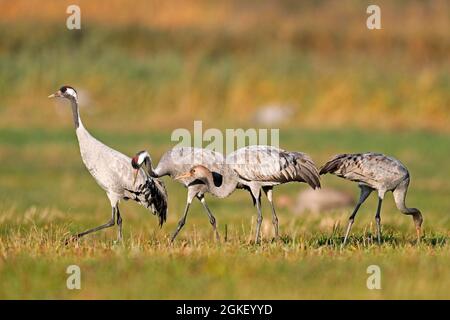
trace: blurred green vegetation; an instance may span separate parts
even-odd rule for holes
[[[384,129],[418,129],[448,131],[450,116],[449,41],[448,1],[381,1],[383,30],[369,31],[365,24],[367,4],[363,1],[344,1],[338,5],[332,1],[298,3],[294,1],[231,1],[226,4],[204,1],[181,4],[169,1],[164,5],[153,2],[137,1],[134,9],[117,5],[104,8],[97,1],[81,2],[83,29],[72,31],[65,29],[65,1],[44,1],[34,4],[18,1],[16,10],[5,8],[0,25],[0,124],[4,127],[67,127],[67,117],[55,112],[45,97],[63,84],[70,84],[87,95],[86,109],[90,110],[89,123],[96,127],[125,131],[169,127],[190,126],[193,119],[201,119],[211,126],[253,126],[254,112],[266,104],[294,105],[295,113],[285,125],[292,127],[352,127]],[[21,5],[29,11],[35,10],[32,15],[22,13]],[[169,17],[161,22],[160,15]],[[124,127],[123,119],[131,124]]]

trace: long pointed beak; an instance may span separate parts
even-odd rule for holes
[[[190,172],[186,172],[186,173],[181,174],[177,176],[173,179],[178,180],[179,180],[192,177],[192,174]]]
[[[48,98],[51,98],[62,97],[62,95],[60,91],[57,92],[48,96]]]
[[[133,183],[133,187],[135,185],[139,171],[139,169],[135,169]]]

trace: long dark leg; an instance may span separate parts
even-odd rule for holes
[[[122,231],[122,220],[118,205],[117,207],[116,205],[117,218],[118,232],[118,241],[122,241],[123,236]]]
[[[260,243],[260,231],[263,218],[262,216],[261,205],[261,199],[260,194],[256,197],[255,198],[256,202],[256,206],[258,214],[257,220],[257,224],[255,238],[255,243]]]
[[[115,219],[116,207],[113,207],[112,210],[112,216],[110,221],[102,225],[85,231],[76,235],[75,238],[79,239],[80,238],[86,235],[112,226],[115,224]]]
[[[271,187],[267,187],[263,189],[265,192],[268,200],[271,206],[272,212],[272,222],[274,227],[275,239],[278,239],[279,237],[279,229],[278,218],[274,207],[273,198],[273,188]]]
[[[189,208],[192,201],[192,199],[189,195],[189,193],[188,192],[188,197],[184,212],[183,216],[182,217],[179,221],[176,229],[172,235],[171,239],[171,243],[173,243],[173,242],[181,229],[182,229],[186,222],[186,220]]]
[[[349,218],[348,224],[346,232],[342,246],[345,246],[346,243],[352,226],[354,222],[355,217],[360,207],[364,201],[365,201],[372,191],[373,190],[369,188],[364,186],[360,186],[361,191],[360,198],[350,217]]]
[[[199,196],[198,196],[209,218],[210,223],[212,226],[216,236],[217,241],[220,241],[220,237],[216,226],[216,220],[209,208],[203,195]]]
[[[377,227],[377,235],[378,243],[381,244],[381,216],[380,218],[381,207],[383,199],[381,198],[379,198],[377,210],[375,218]]]

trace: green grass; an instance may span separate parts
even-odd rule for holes
[[[116,228],[88,236],[77,244],[65,246],[63,242],[68,235],[106,222],[110,214],[109,201],[82,165],[73,130],[0,129],[0,155],[2,159],[0,189],[0,298],[152,298],[275,298],[368,298],[450,298],[448,290],[450,254],[449,246],[450,202],[448,196],[450,167],[448,163],[450,136],[417,131],[411,132],[385,132],[350,130],[282,130],[280,139],[284,148],[308,152],[319,165],[336,152],[373,150],[397,156],[410,168],[412,179],[408,199],[409,204],[422,210],[424,217],[424,237],[420,245],[415,245],[413,220],[395,210],[391,195],[387,196],[382,212],[383,245],[374,244],[374,215],[376,203],[374,198],[369,199],[358,214],[348,246],[341,251],[342,235],[350,209],[296,216],[286,208],[279,208],[282,242],[272,242],[272,231],[269,206],[264,202],[263,243],[259,246],[252,243],[256,213],[246,192],[238,191],[223,200],[208,197],[210,206],[218,220],[222,239],[227,225],[227,242],[215,243],[206,215],[197,201],[193,205],[186,225],[173,247],[168,245],[168,238],[182,212],[185,201],[185,188],[165,178],[170,199],[168,223],[159,230],[156,218],[135,203],[126,202],[121,205],[124,222],[124,243],[115,243]],[[170,132],[151,132],[115,134],[109,131],[97,132],[93,130],[95,135],[108,144],[130,155],[143,148],[149,149],[155,161],[170,145]],[[66,288],[66,267],[72,264],[80,265],[82,273],[82,289],[71,291]],[[382,290],[366,289],[367,267],[373,264],[379,265],[382,273]],[[357,198],[358,191],[355,184],[327,175],[321,183],[354,193]],[[298,183],[278,187],[274,196],[283,194],[293,197],[307,186]]]

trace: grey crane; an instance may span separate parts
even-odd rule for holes
[[[187,147],[176,147],[166,152],[161,158],[156,168],[153,169],[152,160],[147,151],[140,151],[132,159],[132,166],[137,172],[142,168],[150,177],[162,177],[167,175],[185,185],[188,188],[186,204],[182,218],[179,221],[176,229],[170,238],[172,243],[185,224],[189,208],[194,198],[198,198],[201,202],[208,216],[216,236],[217,240],[220,240],[216,225],[216,220],[208,206],[205,197],[205,193],[209,192],[215,196],[220,197],[226,197],[235,189],[227,183],[229,179],[229,171],[224,164],[224,159],[223,155],[217,152],[207,149]],[[212,187],[208,188],[204,181],[188,176],[181,176],[193,166],[200,164],[209,169],[214,177],[213,185],[225,185],[225,188]]]
[[[421,227],[423,220],[421,213],[417,208],[408,208],[405,204],[407,191],[410,181],[410,175],[406,167],[397,159],[379,153],[367,152],[368,153],[344,154],[340,154],[335,156],[322,166],[320,170],[321,175],[328,173],[333,174],[345,179],[353,181],[358,183],[361,191],[359,200],[349,219],[343,245],[345,245],[356,215],[361,205],[368,197],[372,191],[377,191],[378,195],[378,205],[375,217],[377,228],[377,233],[378,243],[381,243],[381,220],[380,215],[382,202],[386,192],[392,191],[397,208],[404,214],[412,216],[415,224],[418,241],[420,240]]]
[[[100,186],[106,193],[110,201],[112,209],[112,215],[110,220],[106,223],[102,225],[77,234],[74,238],[77,239],[83,236],[96,231],[113,226],[117,221],[118,229],[118,239],[122,240],[122,218],[119,209],[119,202],[123,199],[125,200],[132,199],[151,211],[158,216],[160,227],[165,222],[167,213],[167,193],[164,185],[160,180],[149,177],[143,172],[139,172],[133,178],[133,171],[130,165],[131,159],[125,155],[107,146],[95,138],[87,131],[83,125],[79,114],[78,99],[76,90],[69,86],[62,86],[57,92],[49,96],[49,98],[64,98],[70,101],[72,111],[76,134],[78,141],[82,160],[89,172]],[[136,183],[132,183],[134,178]]]
[[[271,146],[255,145],[238,149],[234,152],[229,154],[225,159],[227,173],[221,186],[213,185],[212,175],[207,169],[200,166],[193,167],[189,172],[181,176],[184,177],[193,177],[198,180],[203,180],[209,188],[209,191],[226,196],[231,193],[230,190],[234,188],[245,189],[249,191],[256,206],[258,215],[255,237],[255,242],[260,243],[260,230],[262,221],[261,202],[261,189],[265,192],[272,209],[272,221],[276,240],[278,237],[278,220],[273,201],[273,188],[277,185],[295,181],[308,183],[313,189],[320,188],[320,178],[316,167],[310,157],[304,153],[287,151]]]

